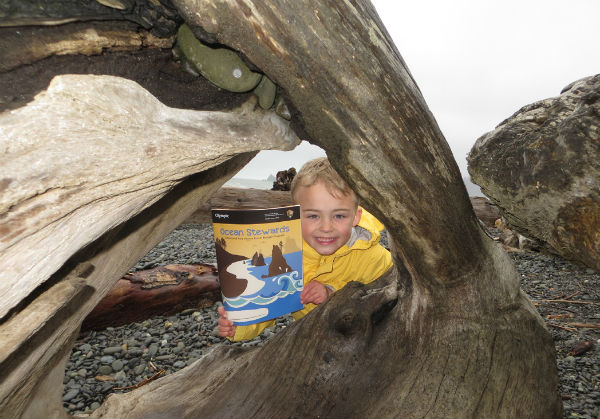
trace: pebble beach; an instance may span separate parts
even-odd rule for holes
[[[82,334],[73,347],[64,375],[63,404],[68,413],[77,416],[86,416],[99,407],[109,394],[130,391],[146,382],[174,372],[191,364],[218,345],[256,346],[261,344],[290,323],[290,316],[279,319],[274,327],[266,330],[258,337],[250,341],[233,343],[218,336],[216,307],[219,302],[212,306],[185,310],[172,316],[157,316],[135,323]],[[600,325],[600,274],[588,268],[577,266],[560,258],[531,251],[509,252],[521,277],[521,287],[532,300],[546,323],[555,343],[561,395],[563,400],[565,418],[600,418],[600,329],[592,327]],[[167,264],[183,264],[216,263],[211,224],[182,225],[169,234],[163,241],[140,260],[133,270],[148,269]]]

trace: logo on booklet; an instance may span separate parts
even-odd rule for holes
[[[223,214],[215,213],[215,217],[220,219],[225,218],[229,218],[229,214]]]

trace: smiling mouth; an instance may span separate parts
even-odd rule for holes
[[[330,244],[334,242],[335,242],[335,238],[325,238],[319,237],[315,239],[321,244]]]

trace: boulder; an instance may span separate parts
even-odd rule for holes
[[[576,81],[564,88],[559,97],[542,100],[525,106],[490,132],[479,138],[468,155],[468,170],[473,180],[499,209],[510,227],[524,236],[534,239],[547,251],[600,270],[600,74]]]
[[[276,175],[276,179],[273,183],[272,191],[291,191],[291,184],[296,174],[296,169],[293,167],[286,170],[278,171]]]

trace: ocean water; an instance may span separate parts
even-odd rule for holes
[[[265,180],[254,179],[236,178],[234,177],[224,184],[224,186],[229,187],[246,188],[259,189],[263,189],[270,190],[273,186],[273,180],[263,179]]]
[[[251,260],[239,261],[226,268],[237,276],[241,273],[241,278],[248,280],[248,286],[242,295],[231,298],[224,298],[223,302],[232,320],[238,325],[245,325],[272,319],[302,309],[304,305],[300,304],[300,293],[303,288],[302,265],[302,252],[292,252],[284,255],[286,263],[292,268],[291,272],[269,277],[268,271],[272,258],[267,256],[264,260],[266,265],[260,266],[251,265]],[[256,281],[262,283],[261,287],[255,288]],[[249,287],[253,291],[248,291]]]

